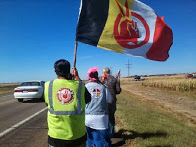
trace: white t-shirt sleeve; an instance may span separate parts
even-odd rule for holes
[[[112,101],[112,97],[108,89],[106,87],[106,99],[108,103],[111,103]]]

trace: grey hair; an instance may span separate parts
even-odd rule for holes
[[[103,68],[102,72],[106,74],[107,75],[111,74],[110,73],[110,69],[108,67],[104,67],[106,68]]]

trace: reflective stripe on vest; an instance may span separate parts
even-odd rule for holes
[[[82,83],[83,82],[79,81],[79,85],[77,97],[77,102],[78,102],[77,106],[77,110],[73,111],[55,111],[53,107],[52,91],[53,87],[53,81],[50,81],[49,86],[49,90],[48,95],[49,93],[48,98],[49,96],[49,102],[51,109],[49,107],[48,109],[51,114],[60,115],[80,115],[84,112],[82,111],[81,110],[81,95]]]

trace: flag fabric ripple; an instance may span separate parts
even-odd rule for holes
[[[86,44],[92,45],[97,47],[124,54],[128,55],[139,56],[144,57],[151,60],[160,61],[166,61],[170,55],[168,53],[173,43],[173,34],[171,29],[164,21],[164,17],[160,18],[154,11],[153,9],[141,2],[137,0],[81,0],[81,4],[79,18],[76,33],[76,40]]]

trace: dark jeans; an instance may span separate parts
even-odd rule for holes
[[[114,131],[115,127],[114,129],[115,126],[113,124],[109,123],[109,128],[110,138],[114,137]]]
[[[109,128],[111,137],[113,137],[114,133],[115,123],[115,117],[116,107],[116,103],[114,104],[110,104],[108,105],[109,113],[108,112],[109,116]]]
[[[109,113],[108,111],[109,115],[109,122],[113,125],[115,125],[115,117],[116,107],[116,103],[114,104],[109,104],[108,107]]]

